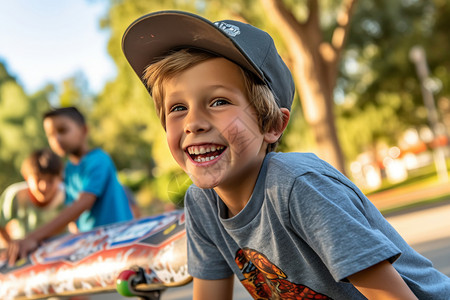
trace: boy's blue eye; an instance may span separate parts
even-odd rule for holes
[[[186,109],[184,106],[180,105],[177,105],[173,106],[170,110],[170,112],[174,112],[181,111]]]
[[[229,104],[229,100],[228,102],[226,99],[218,99],[214,100],[211,106],[216,107],[214,106],[219,106]]]

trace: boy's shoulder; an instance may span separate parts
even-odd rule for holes
[[[82,166],[86,166],[94,164],[95,165],[96,164],[100,165],[107,161],[111,160],[110,156],[105,151],[100,148],[95,148],[93,149],[92,149],[88,152],[82,157],[80,163],[77,165]],[[68,167],[72,166],[77,166],[69,161],[68,159],[67,164]]]
[[[283,178],[290,177],[295,178],[310,173],[314,173],[326,175],[337,175],[338,171],[330,165],[312,153],[288,152],[289,153],[276,152],[278,153],[272,152],[266,155],[262,172],[265,176],[274,176]],[[267,172],[263,172],[265,167]]]
[[[308,174],[315,174],[319,176],[327,176],[337,178],[340,180],[345,180],[343,175],[333,167],[312,153],[288,152],[289,153],[277,152],[271,152],[266,155],[258,177],[255,189],[262,187],[267,188],[270,186],[288,186],[294,183],[298,178]],[[202,197],[211,199],[217,197],[213,190],[206,189],[202,189],[192,184],[187,191],[197,197]]]
[[[103,150],[99,148],[96,148],[91,150],[83,156],[78,164],[74,163],[69,160],[67,161],[65,169],[65,177],[79,176],[81,173],[83,176],[87,176],[90,174],[99,174],[99,172],[103,173],[116,172],[115,166],[110,156]]]
[[[109,157],[108,153],[100,148],[95,148],[91,150],[84,156],[89,157],[106,157],[110,158]]]
[[[328,186],[331,184],[336,188],[347,186],[353,190],[357,189],[349,179],[328,163],[311,153],[299,153],[291,152],[289,153],[269,153],[266,157],[263,167],[261,169],[257,184],[255,189],[278,191],[284,195],[290,194],[294,188],[300,190],[312,186],[316,189],[320,189]],[[341,191],[348,191],[345,187]]]

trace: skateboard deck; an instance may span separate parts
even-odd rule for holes
[[[182,209],[158,215],[100,227],[88,232],[64,235],[46,242],[25,259],[17,262],[15,266],[8,267],[7,262],[0,260],[0,299],[35,299],[53,296],[89,294],[94,293],[116,291],[116,279],[122,272],[132,269],[138,270],[147,281],[140,281],[150,283],[154,290],[161,290],[169,286],[182,285],[189,282],[191,278],[187,271],[185,217]]]

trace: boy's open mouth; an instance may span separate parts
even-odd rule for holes
[[[186,151],[192,159],[196,162],[206,162],[211,161],[218,157],[225,151],[226,147],[221,145],[202,145],[198,146],[193,146],[187,147]]]

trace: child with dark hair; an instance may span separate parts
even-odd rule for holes
[[[64,203],[64,187],[62,180],[63,163],[59,157],[49,149],[41,149],[32,152],[31,155],[24,160],[21,167],[21,173],[25,181],[16,183],[10,186],[4,191],[0,197],[0,236],[6,245],[13,239],[17,239],[24,238],[26,234],[39,227],[58,215],[62,208]]]
[[[27,235],[25,239],[17,241],[7,249],[10,265],[19,257],[23,257],[38,246],[40,242],[56,233],[73,221],[76,221],[78,229],[82,231],[87,231],[99,226],[132,219],[132,214],[129,202],[124,190],[117,177],[115,165],[107,153],[100,149],[90,149],[88,145],[88,128],[84,117],[76,107],[66,107],[52,110],[44,114],[43,125],[51,149],[60,156],[68,158],[64,173],[64,182],[66,190],[65,204],[68,206],[54,219]]]

